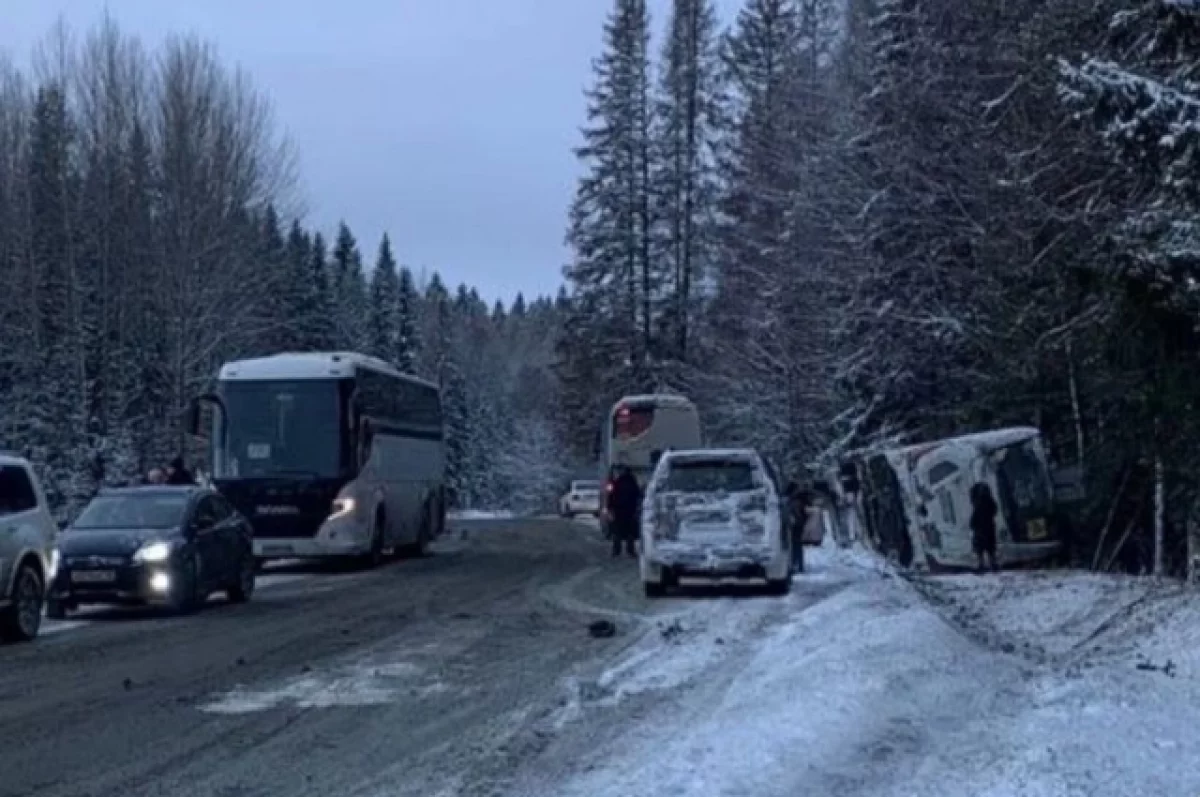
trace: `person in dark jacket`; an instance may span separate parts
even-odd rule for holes
[[[622,466],[607,499],[607,505],[612,535],[612,556],[619,556],[623,543],[628,556],[633,557],[637,556],[635,544],[639,530],[639,516],[642,494],[636,478],[630,468]]]
[[[788,485],[785,491],[788,512],[787,525],[790,536],[792,567],[793,573],[803,573],[805,568],[803,537],[808,518],[808,509],[813,505],[813,496],[811,491],[801,488],[796,482],[792,481]]]
[[[972,509],[970,520],[973,549],[978,559],[978,570],[984,571],[986,558],[989,569],[997,570],[996,559],[997,537],[996,519],[998,512],[998,506],[988,485],[981,482],[975,484],[970,491]]]
[[[186,469],[182,456],[177,456],[172,460],[168,466],[166,483],[170,485],[190,485],[195,484],[195,479],[191,472]]]

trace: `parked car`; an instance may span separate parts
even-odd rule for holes
[[[648,482],[643,502],[640,561],[640,574],[647,597],[658,597],[677,584],[681,577],[764,579],[773,594],[787,594],[791,585],[790,545],[782,520],[782,499],[763,459],[752,449],[715,449],[665,452]]]
[[[596,481],[579,480],[571,482],[568,492],[560,500],[560,514],[564,517],[573,517],[580,514],[599,515],[601,507],[600,496],[600,483]]]
[[[23,458],[0,453],[0,638],[12,641],[29,641],[36,637],[40,629],[47,584],[53,574],[53,550],[57,533],[57,527],[49,510],[43,490],[29,462]]]
[[[48,616],[59,619],[82,603],[129,605],[161,605],[182,613],[202,605],[213,592],[224,591],[232,602],[248,602],[254,590],[256,569],[250,524],[212,489],[193,485],[140,487],[102,490],[58,539],[58,565],[48,601]]]

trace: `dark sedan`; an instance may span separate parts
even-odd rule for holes
[[[256,584],[251,525],[214,490],[192,486],[156,486],[102,490],[87,506],[71,526],[59,536],[56,553],[57,568],[47,604],[48,616],[59,620],[80,604],[160,605],[183,613],[203,604],[213,592],[225,591],[232,602],[249,601]]]

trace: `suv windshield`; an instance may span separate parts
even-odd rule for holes
[[[752,463],[744,460],[684,460],[670,463],[664,487],[666,491],[681,492],[742,492],[756,489],[754,476],[756,468]]]
[[[162,529],[176,527],[181,523],[187,503],[187,496],[157,494],[140,496],[130,495],[97,497],[91,501],[72,525],[73,529]]]

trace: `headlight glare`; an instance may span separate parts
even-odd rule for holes
[[[350,497],[339,497],[334,500],[332,504],[332,510],[330,518],[340,517],[351,513],[355,510],[356,503],[354,499]]]
[[[139,562],[150,563],[158,563],[166,561],[170,558],[172,551],[172,546],[166,542],[158,541],[145,544],[135,553],[134,560]]]

